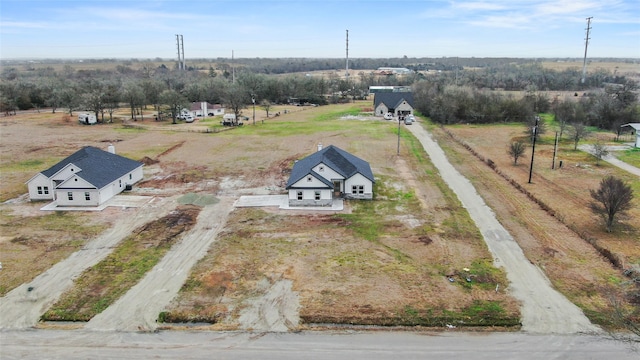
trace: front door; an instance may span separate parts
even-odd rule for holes
[[[342,192],[342,181],[340,180],[333,180],[334,191],[333,192],[333,197],[336,198],[340,197]]]

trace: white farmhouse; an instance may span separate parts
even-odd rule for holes
[[[288,201],[290,206],[331,206],[334,197],[339,197],[355,199],[373,199],[373,185],[375,181],[369,163],[333,145],[323,148],[319,144],[318,151],[298,161],[294,165],[286,187],[288,191]]]
[[[27,182],[30,200],[53,200],[57,206],[83,206],[92,207],[99,206],[135,183],[141,180],[143,176],[142,168],[144,164],[115,154],[115,150],[111,144],[108,151],[89,146],[85,147],[64,159],[48,169],[37,174]]]
[[[388,113],[392,113],[393,115],[398,117],[413,114],[414,105],[413,94],[410,92],[381,92],[375,93],[374,100],[374,110],[376,116],[383,116]]]

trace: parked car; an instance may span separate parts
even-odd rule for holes
[[[184,116],[184,120],[186,123],[190,123],[194,122],[194,117],[190,114]]]
[[[391,113],[387,113],[384,115],[384,119],[387,120],[393,120],[393,114]]]
[[[407,117],[404,118],[404,121],[405,125],[411,125],[413,122],[412,118],[411,118],[407,116]]]

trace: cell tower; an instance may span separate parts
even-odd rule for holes
[[[346,31],[346,72],[345,74],[347,81],[349,77],[349,66],[348,49],[349,40],[348,38],[349,32],[348,28]]]
[[[183,36],[181,35],[176,34],[177,49],[178,57],[178,66],[179,70],[185,70],[186,66],[185,65],[184,51]]]
[[[587,23],[586,33],[585,44],[585,50],[583,63],[583,67],[581,83],[585,83],[586,76],[586,72],[587,52],[588,44],[590,39],[589,35],[591,27],[590,28],[591,19],[594,17],[588,17],[587,19],[586,17]]]

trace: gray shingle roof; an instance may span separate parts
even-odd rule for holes
[[[392,108],[394,109],[398,107],[398,105],[405,101],[412,107],[414,107],[413,93],[409,92],[386,92],[384,93],[376,93],[374,97],[374,108],[377,108],[379,104],[384,103],[388,108]]]
[[[90,146],[86,146],[41,173],[49,178],[66,166],[71,163],[82,169],[76,175],[92,184],[99,189],[103,187],[141,166],[143,166],[143,163]]]
[[[369,164],[369,163],[337,147],[331,145],[304,158],[296,162],[293,167],[292,171],[286,186],[287,189],[292,188],[292,185],[309,174],[311,174],[323,180],[323,178],[311,170],[317,165],[322,163],[334,170],[346,179],[358,173],[375,183],[375,180]],[[333,188],[333,184],[328,179],[325,183],[329,185]]]

